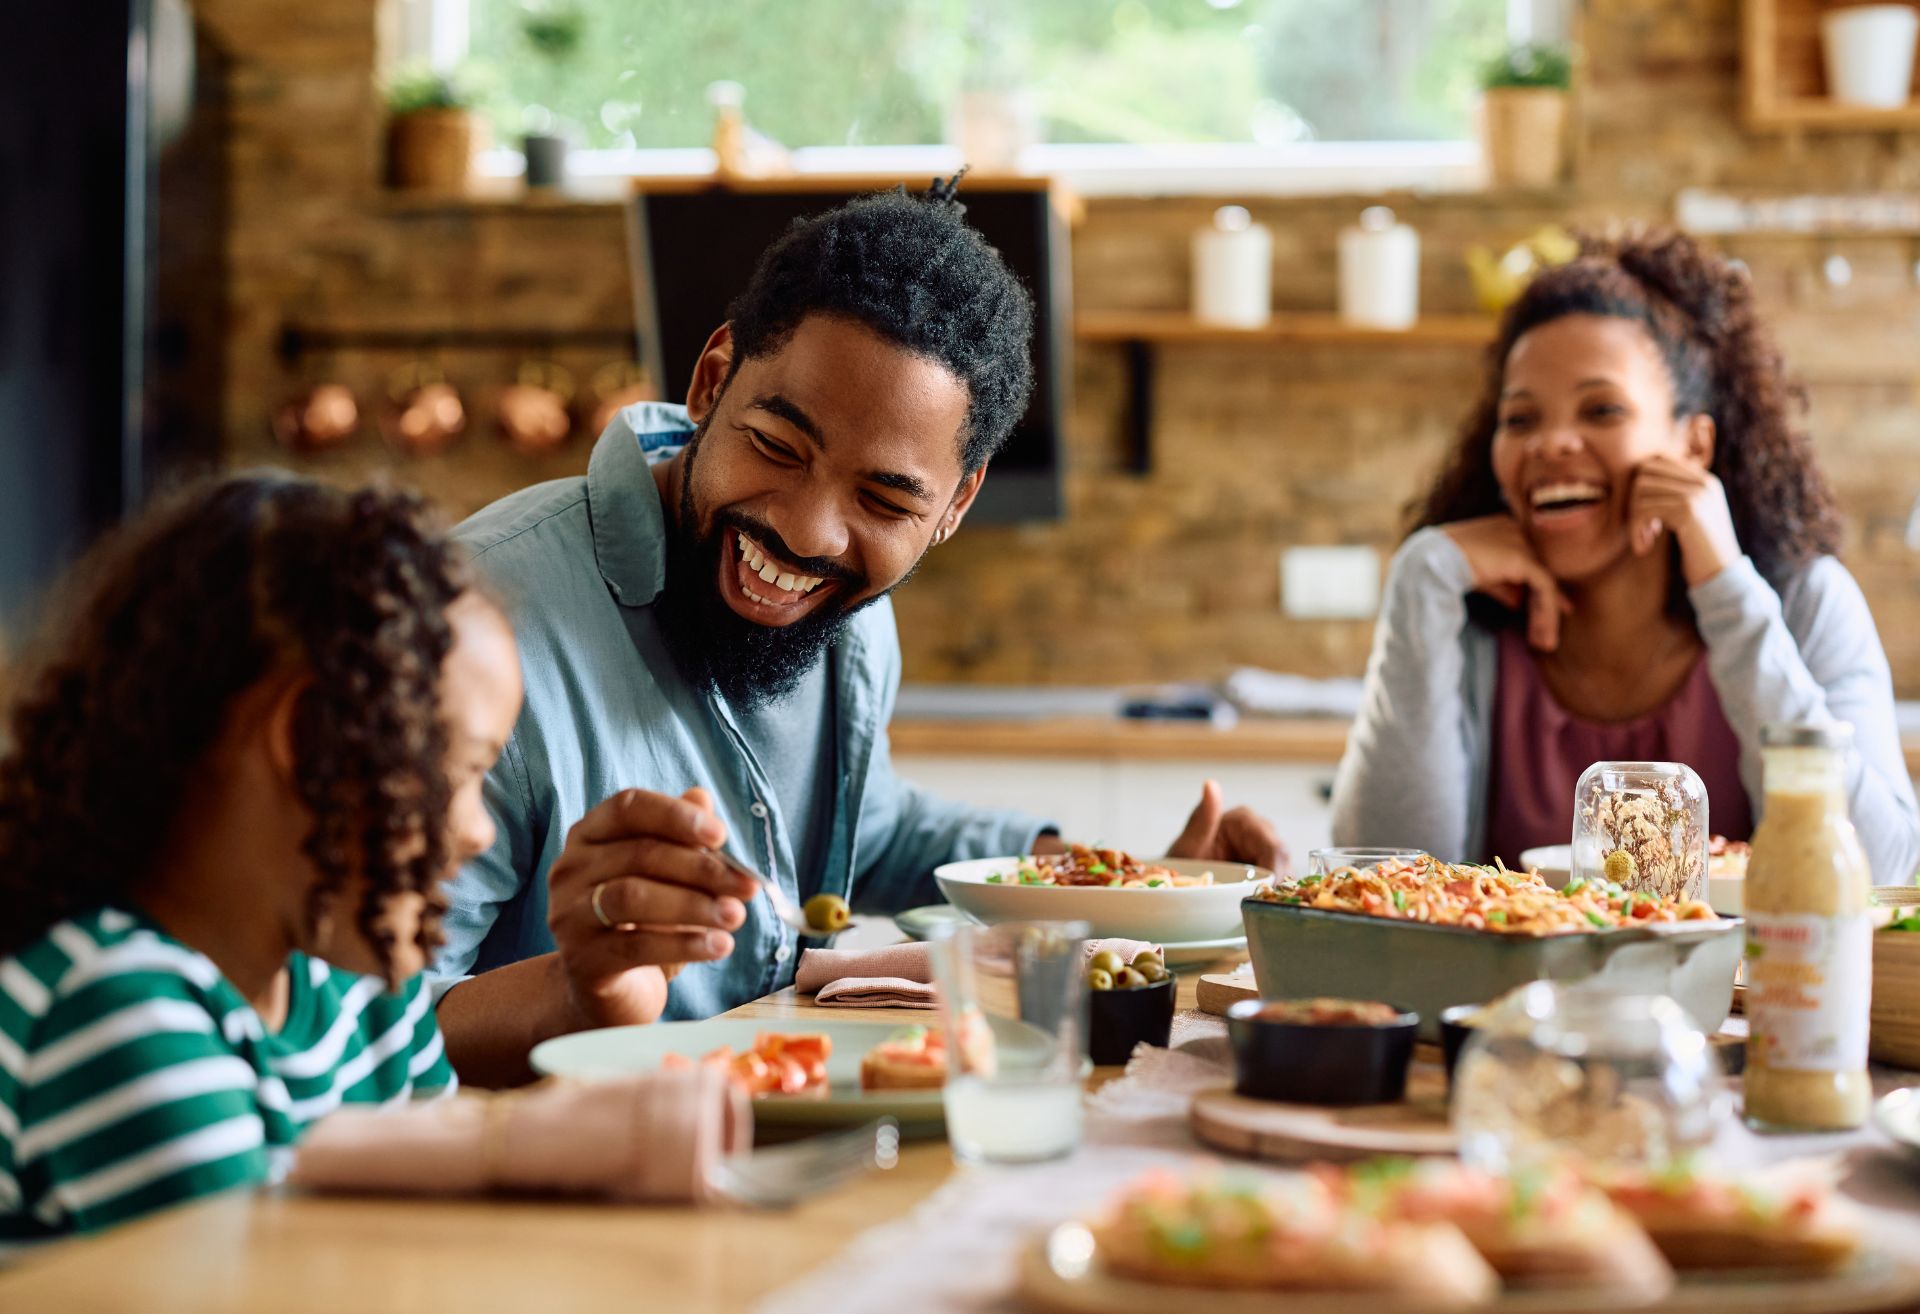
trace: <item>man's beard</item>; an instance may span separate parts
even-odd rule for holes
[[[792,555],[777,533],[735,509],[721,509],[707,534],[701,534],[692,494],[695,460],[707,427],[703,424],[688,444],[684,459],[678,517],[667,517],[665,588],[657,602],[662,639],[685,675],[701,689],[719,694],[735,707],[745,710],[778,700],[791,693],[820,660],[855,614],[891,590],[861,598],[870,586],[866,578],[835,564]],[[828,580],[836,592],[859,600],[847,604],[832,597],[797,621],[781,627],[760,625],[736,613],[720,594],[720,557],[729,527],[745,533],[769,551]]]

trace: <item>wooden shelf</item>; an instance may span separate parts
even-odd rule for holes
[[[1439,315],[1424,317],[1408,330],[1387,330],[1350,325],[1329,314],[1279,313],[1259,328],[1239,328],[1201,322],[1185,311],[1082,311],[1075,317],[1075,334],[1083,342],[1170,343],[1319,343],[1350,346],[1447,345],[1483,346],[1493,339],[1496,321],[1487,316]]]
[[[1259,328],[1239,328],[1201,322],[1185,311],[1086,311],[1076,314],[1074,332],[1080,342],[1117,344],[1125,352],[1127,401],[1124,422],[1128,469],[1140,475],[1151,472],[1155,347],[1188,344],[1300,345],[1373,350],[1412,347],[1483,348],[1495,338],[1496,320],[1487,316],[1439,315],[1424,317],[1408,330],[1388,330],[1351,326],[1331,314],[1279,313]]]
[[[1741,77],[1743,119],[1751,130],[1795,133],[1811,131],[1920,131],[1920,98],[1892,109],[1876,109],[1834,102],[1827,94],[1820,29],[1821,15],[1855,0],[1743,0],[1742,15]]]

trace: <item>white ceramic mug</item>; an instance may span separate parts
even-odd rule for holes
[[[1869,4],[1833,10],[1822,16],[1821,25],[1829,95],[1837,102],[1875,108],[1896,108],[1908,102],[1917,36],[1920,32],[1920,14],[1908,4]]]

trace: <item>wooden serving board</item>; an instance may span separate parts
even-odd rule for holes
[[[1920,1301],[1920,1273],[1890,1252],[1873,1251],[1842,1273],[1815,1277],[1769,1273],[1683,1278],[1664,1299],[1626,1304],[1603,1289],[1516,1288],[1467,1309],[1489,1314],[1614,1314],[1627,1307],[1639,1314],[1872,1314],[1913,1310]],[[1270,1314],[1283,1308],[1288,1314],[1439,1314],[1444,1309],[1460,1310],[1412,1293],[1224,1289],[1151,1283],[1115,1274],[1104,1268],[1097,1249],[1089,1256],[1073,1236],[1055,1250],[1052,1239],[1075,1225],[1033,1241],[1021,1254],[1019,1289],[1026,1307],[1062,1314],[1111,1314],[1120,1310],[1204,1311],[1208,1314]]]
[[[1189,1110],[1190,1126],[1197,1139],[1215,1149],[1234,1154],[1283,1162],[1360,1159],[1380,1155],[1432,1156],[1453,1154],[1457,1143],[1448,1121],[1447,1082],[1440,1063],[1417,1058],[1409,1070],[1407,1097],[1400,1103],[1341,1107],[1289,1104],[1240,1096],[1226,1086],[1196,1094]]]
[[[1223,1017],[1232,1004],[1248,999],[1259,999],[1258,987],[1250,972],[1203,974],[1196,984],[1196,1004],[1200,1011]]]

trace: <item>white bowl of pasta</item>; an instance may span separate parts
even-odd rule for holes
[[[1078,850],[1075,855],[1013,856],[950,863],[935,869],[936,882],[949,902],[975,919],[987,923],[1015,920],[1085,920],[1095,937],[1114,936],[1162,942],[1184,942],[1230,938],[1242,934],[1241,902],[1274,873],[1251,865],[1214,860],[1171,858],[1138,859],[1110,850]],[[1102,854],[1123,859],[1120,863],[1099,861]]]

